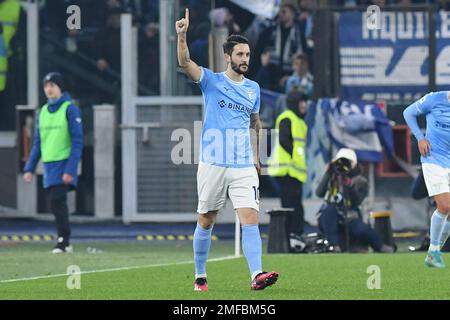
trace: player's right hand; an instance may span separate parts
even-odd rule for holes
[[[426,157],[429,155],[430,155],[431,146],[429,142],[426,138],[424,138],[418,141],[418,147],[419,151],[422,156]]]
[[[31,182],[33,178],[33,174],[30,172],[26,172],[23,176],[24,181],[28,183],[32,183]]]
[[[176,30],[177,34],[184,33],[186,33],[188,29],[189,25],[189,10],[190,9],[186,8],[185,13],[185,17],[177,21],[176,22]]]

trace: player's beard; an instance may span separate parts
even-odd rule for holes
[[[232,70],[233,70],[237,73],[243,75],[247,73],[249,68],[247,64],[241,64],[239,65],[235,63],[232,60],[231,62],[231,66]],[[247,66],[247,69],[245,71],[240,68],[241,66],[245,66],[243,65]]]

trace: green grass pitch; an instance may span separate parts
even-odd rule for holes
[[[250,291],[248,266],[244,257],[212,261],[207,264],[209,292],[193,292],[193,279],[192,247],[190,241],[168,242],[162,242],[92,243],[75,243],[74,254],[54,255],[49,253],[50,243],[21,243],[0,245],[0,299],[154,299],[171,300],[178,299],[201,300],[205,299],[248,300],[284,299],[291,300],[318,299],[450,299],[450,287],[446,283],[450,273],[450,269],[429,269],[423,266],[424,253],[364,254],[264,254],[263,259],[264,270],[276,270],[281,274],[277,284],[263,291]],[[218,241],[213,243],[210,258],[215,259],[234,255],[233,241]],[[67,279],[66,270],[69,265],[78,265],[81,270],[81,289],[68,290],[66,285]],[[367,273],[367,268],[373,264],[380,268],[381,289],[368,290],[367,282],[371,274]],[[88,246],[101,249],[103,253],[94,254],[86,252]]]

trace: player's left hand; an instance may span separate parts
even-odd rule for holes
[[[66,185],[69,185],[71,182],[72,184],[73,178],[70,174],[64,173],[63,176],[62,181],[63,179],[63,183]]]

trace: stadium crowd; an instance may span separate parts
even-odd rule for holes
[[[66,82],[74,96],[91,103],[118,103],[120,99],[120,35],[120,13],[132,13],[135,26],[139,29],[139,82],[142,94],[151,95],[159,95],[159,0],[104,0],[100,1],[80,0],[40,0],[40,10],[41,46],[68,61],[77,60],[77,68],[86,71],[87,75],[83,78],[80,70],[63,70],[66,76]],[[313,93],[314,57],[313,25],[317,6],[329,5],[346,7],[363,6],[373,4],[383,7],[387,5],[405,5],[435,3],[430,0],[342,0],[330,1],[308,0],[283,0],[278,14],[271,20],[256,15],[227,0],[216,0],[212,9],[212,2],[207,0],[180,0],[178,4],[181,13],[186,6],[191,9],[191,24],[188,40],[193,59],[201,65],[208,65],[208,36],[213,26],[227,28],[229,33],[241,33],[249,39],[252,50],[252,57],[248,77],[258,82],[262,88],[285,94],[295,87],[311,97]],[[8,46],[10,65],[5,76],[10,85],[0,91],[0,101],[5,112],[17,104],[26,103],[19,93],[26,90],[26,70],[25,66],[26,52],[25,22],[26,16],[22,8],[15,35]],[[82,10],[82,28],[78,30],[70,30],[66,27],[67,9],[69,5],[78,5]],[[53,69],[54,60],[41,58],[42,75]],[[12,129],[14,111],[10,116],[6,116],[0,125],[0,130]],[[101,79],[113,89],[108,90],[99,88],[94,81],[80,81],[80,79]],[[442,0],[437,2],[441,9],[449,9],[450,1]],[[17,2],[19,0],[1,0],[3,4]],[[42,56],[48,55],[45,50]]]

